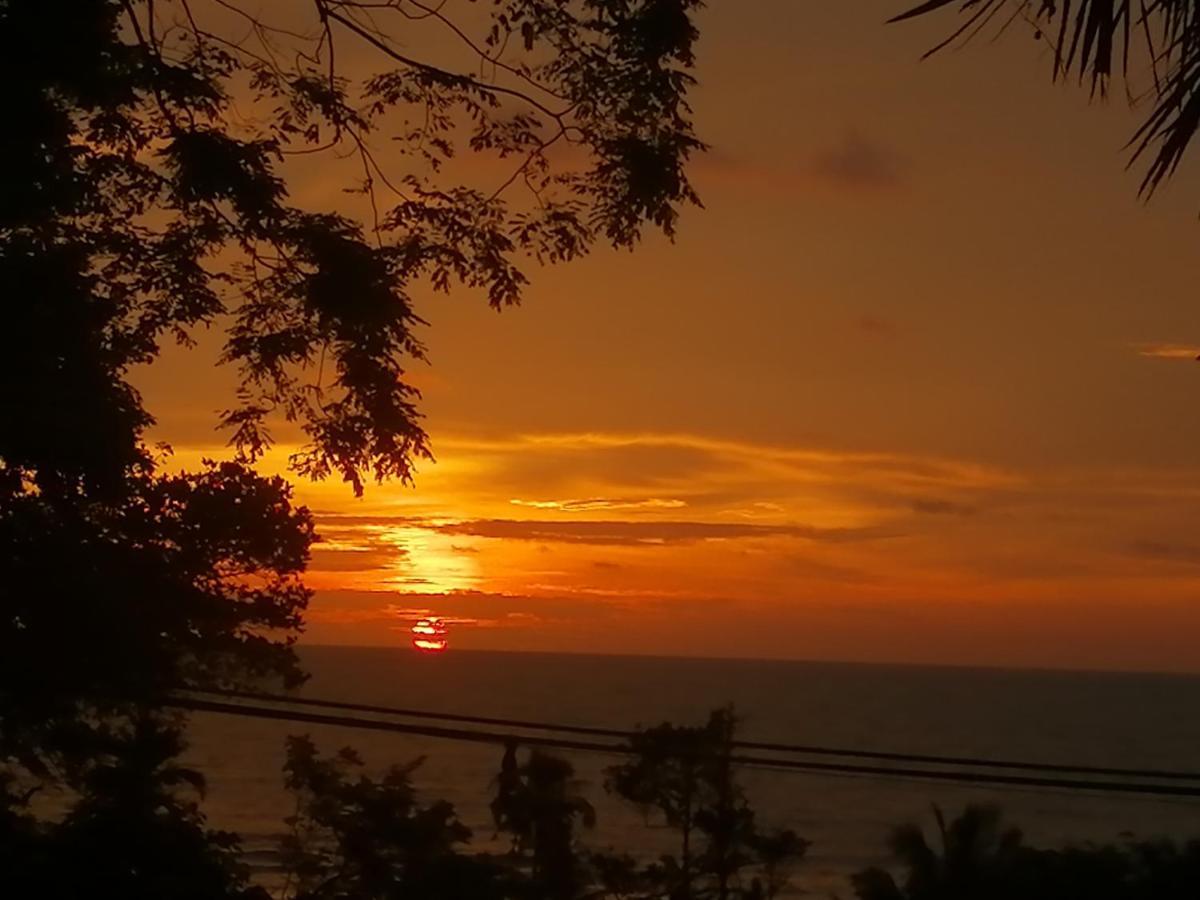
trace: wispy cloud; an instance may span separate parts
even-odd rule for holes
[[[1168,343],[1141,343],[1133,345],[1138,355],[1147,358],[1165,360],[1177,360],[1194,361],[1200,358],[1200,346]]]
[[[687,507],[686,501],[675,499],[649,498],[640,499],[597,498],[562,500],[535,500],[513,499],[509,501],[512,505],[543,510],[557,510],[569,512],[578,512],[598,510],[677,509]]]
[[[389,569],[406,555],[406,550],[394,547],[373,549],[327,550],[318,545],[312,551],[310,565],[311,571],[328,572],[351,572]]]
[[[428,617],[434,616],[446,626],[492,626],[500,620],[491,619],[483,620],[476,617],[456,615],[447,615],[444,611],[430,607],[410,607],[388,604],[380,610],[387,618],[399,620],[408,626]]]
[[[306,616],[308,623],[315,628],[318,638],[329,637],[348,630],[366,635],[406,630],[421,619],[436,616],[449,627],[467,629],[524,628],[584,615],[583,611],[572,608],[570,601],[560,597],[472,590],[440,592],[416,592],[400,594],[386,591],[334,590],[318,592]],[[591,609],[586,615],[595,616],[603,612]]]
[[[869,314],[862,314],[854,320],[854,328],[863,334],[879,338],[895,336],[898,327],[892,320]]]
[[[1200,565],[1200,545],[1152,540],[1139,540],[1132,543],[1129,548],[1131,553],[1138,558],[1168,563],[1183,564],[1191,567]]]
[[[913,511],[919,513],[937,515],[952,515],[963,516],[975,514],[979,509],[975,506],[955,501],[937,498],[915,498],[910,505]]]
[[[521,435],[501,440],[443,440],[443,447],[507,456],[536,457],[537,468],[544,479],[546,462],[560,462],[588,475],[611,454],[617,456],[623,465],[651,465],[668,473],[677,471],[690,480],[713,473],[741,472],[751,467],[790,479],[830,481],[839,480],[903,486],[938,483],[977,487],[1013,486],[1021,477],[1012,471],[968,461],[928,456],[745,442],[693,434],[641,432],[576,432]],[[611,467],[606,464],[600,472],[607,473]]]
[[[818,152],[811,160],[810,168],[816,176],[833,185],[850,189],[876,190],[893,188],[902,183],[906,167],[904,159],[893,149],[856,131],[850,131],[839,142]]]
[[[806,525],[758,525],[754,524],[686,521],[662,522],[628,521],[551,521],[496,519],[482,519],[458,522],[430,524],[426,527],[444,534],[500,539],[607,546],[638,546],[694,543],[709,540],[723,540],[783,536],[822,542],[837,543],[877,539],[894,536],[896,532],[878,528],[822,528]]]
[[[904,155],[884,141],[867,135],[856,129],[850,129],[836,140],[809,150],[798,157],[768,159],[744,157],[722,152],[709,152],[695,162],[694,173],[704,188],[735,188],[742,192],[753,191],[777,198],[831,189],[845,193],[878,194],[904,185],[909,174],[910,162]]]
[[[391,569],[408,555],[408,550],[382,535],[379,528],[348,526],[334,518],[331,526],[319,528],[319,540],[312,548],[309,569],[315,572],[339,573],[346,572],[364,572]],[[318,522],[323,521],[323,516],[317,516]]]
[[[385,601],[394,595],[386,592],[335,591],[321,593],[305,618],[319,629],[370,626],[407,633],[414,623],[435,616],[445,625],[452,628],[484,629],[527,626],[542,621],[542,617],[521,607],[537,601],[525,597],[472,591],[421,594],[413,593],[403,595],[406,600],[423,601],[424,605],[416,606]]]

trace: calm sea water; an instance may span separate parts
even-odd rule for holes
[[[747,739],[914,752],[1130,767],[1200,770],[1200,678],[1179,676],[984,670],[762,661],[700,660],[453,651],[430,657],[404,649],[331,648],[304,648],[302,660],[313,676],[302,695],[422,709],[612,727],[700,722],[713,707],[732,702],[744,721],[742,736]],[[795,877],[798,886],[819,892],[844,891],[846,874],[869,864],[885,864],[889,828],[907,821],[929,822],[933,802],[952,812],[971,801],[999,803],[1034,843],[1047,844],[1159,836],[1200,836],[1200,802],[1023,790],[992,790],[857,777],[825,777],[757,770],[744,773],[751,797],[765,822],[793,828],[814,844]],[[425,799],[450,799],[484,845],[493,837],[486,805],[502,751],[485,745],[211,715],[194,717],[190,757],[209,777],[208,813],[212,824],[242,833],[252,859],[267,861],[292,806],[281,787],[284,737],[291,733],[310,733],[325,752],[354,745],[374,770],[425,755],[415,780]],[[645,827],[638,816],[603,793],[603,770],[612,758],[564,753],[572,759],[599,814],[598,827],[585,838],[593,846],[652,852],[667,845],[669,834]]]

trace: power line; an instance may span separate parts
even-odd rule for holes
[[[1045,772],[1120,778],[1141,778],[1200,783],[1200,773],[1174,770],[1106,767],[1084,765],[989,759],[973,757],[919,754],[822,746],[735,740],[732,745],[739,749],[908,763]],[[401,708],[315,698],[306,698],[260,692],[241,691],[193,690],[189,692],[239,699],[444,721],[545,731],[629,740],[634,734],[629,731],[596,727]]]
[[[811,774],[854,775],[908,780],[912,779],[983,786],[1052,789],[1169,797],[1200,798],[1200,786],[1069,779],[1016,775],[892,767],[833,762],[820,762],[735,755],[730,758],[736,765],[794,771]],[[625,745],[539,735],[528,735],[373,720],[356,717],[206,700],[190,697],[178,696],[164,700],[163,705],[196,711],[380,731],[501,745],[518,744],[559,749],[627,755],[635,751]]]

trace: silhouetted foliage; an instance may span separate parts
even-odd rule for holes
[[[95,798],[94,767],[164,693],[180,686],[231,686],[262,676],[301,678],[291,647],[309,595],[300,578],[314,533],[308,511],[292,508],[288,485],[249,468],[271,444],[270,424],[287,421],[303,437],[291,467],[304,476],[338,475],[359,494],[368,478],[411,478],[413,461],[430,455],[406,366],[424,359],[411,297],[419,287],[445,291],[457,283],[480,289],[495,308],[519,301],[528,264],[568,261],[599,241],[632,248],[648,225],[672,235],[681,206],[698,202],[684,169],[699,149],[687,103],[698,0],[498,0],[473,7],[462,23],[418,0],[387,4],[332,0],[270,6],[236,0],[5,0],[0,3],[0,89],[6,121],[0,141],[0,295],[5,298],[7,344],[0,361],[0,778],[6,786],[0,825],[18,843],[32,818],[20,801],[38,778]],[[165,451],[148,446],[147,430],[155,420],[131,382],[133,369],[153,363],[167,342],[189,346],[202,327],[224,334],[222,362],[238,372],[238,389],[219,418],[236,448],[236,459],[184,474],[164,474]],[[315,158],[351,195],[323,209],[296,201],[297,166]],[[474,154],[508,168],[498,179],[485,164],[449,174],[455,154]],[[417,20],[437,29],[423,60],[411,54]]]
[[[937,827],[937,846],[931,846],[919,826],[905,825],[896,829],[889,842],[892,853],[905,870],[902,886],[898,886],[890,874],[880,869],[869,869],[857,875],[854,880],[857,895],[863,900],[887,900],[905,898],[915,900],[956,897],[980,899],[1005,896],[1009,887],[1006,881],[1021,845],[1021,835],[1017,830],[1001,828],[999,811],[991,807],[969,806],[960,817],[947,824],[941,810],[935,807],[934,814]]]
[[[8,779],[0,781],[0,885],[4,896],[80,900],[111,896],[139,900],[164,897],[198,900],[383,900],[450,898],[485,900],[719,898],[762,900],[786,894],[788,868],[803,858],[808,845],[791,831],[759,832],[753,812],[740,796],[735,780],[722,790],[719,762],[698,792],[692,880],[686,883],[674,856],[648,862],[641,839],[628,835],[629,852],[592,853],[578,841],[575,827],[593,822],[591,807],[580,794],[570,764],[535,751],[522,763],[513,755],[519,782],[496,810],[497,819],[517,843],[512,854],[492,855],[472,851],[470,834],[449,803],[420,801],[413,780],[421,761],[389,769],[378,779],[364,776],[362,761],[352,749],[323,757],[308,737],[289,738],[284,782],[297,801],[280,849],[281,874],[270,889],[251,884],[236,836],[208,830],[196,804],[203,778],[176,762],[183,746],[177,720],[147,715],[112,737],[79,777],[80,796],[62,818],[50,821],[27,814],[29,792]],[[1164,841],[1043,849],[1032,847],[990,807],[970,807],[949,823],[935,807],[933,840],[913,824],[898,828],[890,841],[895,867],[867,869],[853,877],[855,897],[865,900],[1192,900],[1200,893],[1200,840],[1182,845]],[[736,840],[710,823],[730,814],[739,827]],[[678,728],[647,731],[673,735],[671,745],[679,748]]]
[[[285,782],[299,800],[281,856],[288,879],[283,895],[308,900],[439,896],[503,897],[507,900],[580,900],[584,898],[744,898],[758,900],[776,897],[788,886],[788,868],[803,856],[808,844],[789,831],[762,832],[736,780],[729,754],[734,724],[730,710],[716,711],[707,725],[690,729],[664,725],[634,737],[641,753],[632,763],[609,770],[614,788],[643,807],[689,809],[696,835],[688,865],[671,855],[656,861],[616,851],[596,852],[581,843],[577,829],[594,827],[596,814],[568,762],[534,748],[522,761],[516,743],[506,746],[491,807],[497,830],[512,839],[509,853],[494,858],[466,853],[470,834],[447,803],[417,804],[411,778],[420,762],[392,769],[379,781],[355,775],[363,763],[351,749],[323,759],[309,738],[290,738]],[[670,821],[678,827],[687,819],[672,812]]]
[[[129,900],[244,898],[248,900],[268,900],[265,891],[248,885],[248,870],[240,860],[237,835],[206,829],[195,799],[184,799],[180,791],[202,792],[203,776],[175,762],[183,747],[178,724],[149,716],[137,719],[129,731],[116,737],[98,762],[91,764],[81,782],[82,797],[54,832],[55,876],[49,881],[58,887],[48,895],[65,898],[120,897]]]
[[[880,868],[866,869],[853,877],[856,896],[862,900],[1081,900],[1182,900],[1200,895],[1200,841],[1180,846],[1165,841],[1132,843],[1126,846],[1077,846],[1054,851],[1026,846],[1018,829],[1002,826],[1000,812],[992,807],[968,806],[960,816],[947,824],[940,809],[934,808],[938,839],[932,847],[919,827],[909,824],[896,829],[890,842],[893,855],[904,874],[898,883],[893,874]]]
[[[294,460],[298,471],[318,478],[335,472],[360,491],[365,478],[410,477],[412,460],[429,454],[403,361],[423,359],[410,293],[422,279],[444,291],[455,281],[481,288],[495,307],[518,302],[525,282],[521,259],[555,262],[577,258],[598,238],[630,248],[648,223],[672,235],[680,205],[697,201],[683,166],[702,145],[693,134],[687,102],[698,0],[492,0],[459,24],[438,8],[412,0],[390,5],[343,0],[283,5],[271,12],[237,0],[77,0],[68,18],[40,0],[11,0],[0,6],[0,53],[7,120],[0,165],[9,186],[0,202],[0,285],[5,296],[29,298],[12,309],[9,326],[25,339],[0,372],[10,406],[0,455],[6,466],[44,486],[51,476],[112,483],[147,460],[138,438],[151,419],[125,378],[129,367],[154,360],[163,340],[189,341],[189,328],[206,324],[226,328],[225,360],[242,374],[237,401],[222,417],[239,449],[251,460],[269,444],[268,416],[296,421],[309,441]],[[366,197],[365,222],[342,210],[310,211],[290,200],[288,160],[316,154],[336,165],[349,153],[358,169],[342,183]],[[509,161],[508,176],[486,184],[456,183],[442,165],[461,151]],[[416,19],[455,40],[455,52],[431,48],[428,60],[409,55]],[[569,157],[548,152],[559,143],[575,148]],[[387,159],[379,158],[371,141],[387,141]],[[362,66],[342,68],[350,52]]]
[[[50,871],[47,843],[44,839],[41,825],[28,809],[29,802],[36,788],[26,788],[18,784],[15,775],[0,771],[0,878],[13,897],[39,896],[45,890],[45,874]]]
[[[582,851],[576,844],[575,828],[578,823],[588,829],[595,825],[595,812],[591,804],[579,794],[572,765],[567,761],[534,749],[523,764],[517,766],[511,752],[506,750],[497,784],[497,795],[492,804],[493,815],[498,828],[512,836],[514,857],[528,865],[529,879],[521,894],[541,900],[573,900],[591,886]]]
[[[352,749],[344,749],[332,758],[321,758],[310,738],[293,736],[288,743],[285,784],[298,797],[297,814],[287,822],[292,829],[283,846],[283,862],[291,876],[284,895],[301,900],[333,900],[338,897],[359,900],[441,900],[452,897],[485,899],[502,896],[502,883],[496,866],[458,851],[472,834],[457,818],[452,805],[441,800],[425,807],[417,801],[410,777],[421,761],[391,769],[378,781],[357,773],[363,762]]]
[[[1133,101],[1148,97],[1154,105],[1131,140],[1132,164],[1148,159],[1139,192],[1148,196],[1175,172],[1200,125],[1200,5],[1192,0],[958,0],[928,0],[893,18],[896,22],[957,6],[963,22],[927,56],[961,40],[969,40],[990,26],[1001,32],[1017,21],[1029,26],[1035,38],[1048,40],[1054,50],[1053,78],[1077,77],[1090,83],[1092,96],[1106,95],[1112,75],[1119,73],[1129,80],[1132,60],[1147,70],[1146,85],[1131,85],[1127,93]]]
[[[761,868],[761,874],[755,877],[747,896],[769,900],[778,896],[789,887],[791,869],[802,860],[811,844],[789,829],[778,829],[770,832],[757,832],[750,837],[749,844]]]
[[[696,816],[708,798],[705,782],[705,766],[720,750],[719,743],[722,723],[710,720],[710,727],[675,726],[667,723],[637,732],[629,744],[634,755],[632,761],[612,767],[608,774],[608,787],[613,793],[634,804],[646,814],[657,814],[681,835],[679,857],[663,861],[662,879],[674,882],[671,890],[685,897],[692,896],[692,883],[695,877],[695,849]]]
[[[207,828],[196,801],[203,788],[202,776],[175,763],[183,747],[178,721],[148,714],[107,733],[76,780],[78,797],[62,819],[47,822],[22,812],[22,802],[10,792],[0,800],[0,887],[7,898],[53,897],[57,900],[90,900],[97,897],[119,897],[123,900],[270,900],[265,890],[250,885],[248,868],[241,861],[237,836]]]
[[[229,684],[244,676],[280,673],[295,681],[300,676],[288,646],[271,637],[296,630],[309,594],[299,580],[313,529],[307,512],[291,508],[289,487],[279,478],[266,479],[230,462],[197,473],[163,477],[129,476],[121,495],[91,502],[83,497],[64,498],[51,491],[0,488],[0,534],[3,610],[0,637],[0,753],[44,775],[51,764],[68,774],[77,757],[87,759],[90,734],[102,740],[108,722],[182,684]]]
[[[644,872],[644,896],[686,900],[690,898],[773,897],[787,886],[786,867],[803,856],[809,844],[790,831],[762,833],[737,777],[732,748],[737,723],[731,708],[714,711],[704,726],[674,726],[669,723],[636,732],[630,742],[633,760],[609,768],[608,789],[678,831],[680,838],[679,856],[667,855]],[[761,868],[761,874],[746,884],[740,876],[750,867]]]
[[[629,853],[611,850],[606,852],[592,852],[589,860],[597,885],[597,895],[605,897],[612,897],[618,900],[627,900],[644,895],[648,888],[648,877],[638,859]]]

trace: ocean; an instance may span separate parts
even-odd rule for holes
[[[891,751],[1118,767],[1200,771],[1200,676],[1033,671],[764,661],[598,656],[457,651],[427,656],[405,648],[304,647],[300,658],[312,676],[300,696],[449,712],[627,729],[639,725],[701,723],[712,708],[732,703],[742,722],[742,739]],[[846,876],[864,866],[886,864],[889,829],[908,821],[932,825],[932,803],[952,814],[971,801],[995,804],[1037,845],[1117,841],[1132,837],[1200,837],[1200,800],[1070,793],[1054,790],[992,789],[857,776],[825,776],[753,769],[743,773],[749,796],[764,823],[792,828],[813,844],[792,878],[797,890],[848,896]],[[451,800],[483,849],[495,849],[487,805],[502,750],[491,745],[209,714],[195,714],[190,729],[189,760],[207,775],[209,786],[204,808],[212,825],[241,833],[249,859],[267,869],[293,804],[282,788],[283,743],[287,734],[310,734],[324,753],[352,745],[364,756],[371,773],[424,756],[414,779],[423,800]],[[582,835],[588,845],[649,854],[671,846],[670,836],[604,793],[604,772],[612,757],[567,752],[598,814],[598,826]]]

